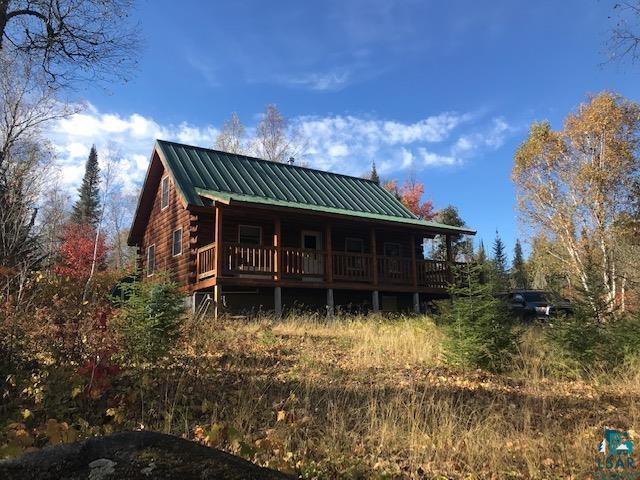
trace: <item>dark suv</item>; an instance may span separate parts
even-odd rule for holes
[[[498,297],[505,301],[510,311],[520,320],[546,320],[551,315],[555,313],[562,314],[568,314],[572,313],[572,307],[569,300],[563,299],[552,303],[550,293],[539,290],[515,290],[508,292],[499,294]]]

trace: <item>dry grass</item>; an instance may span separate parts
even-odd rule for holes
[[[152,387],[163,395],[147,404],[146,418],[137,419],[152,428],[161,428],[244,454],[258,462],[301,474],[307,478],[587,478],[593,470],[597,444],[605,425],[631,429],[639,422],[640,369],[634,366],[626,377],[563,380],[555,376],[557,359],[545,349],[538,331],[528,331],[513,373],[499,376],[481,372],[457,372],[447,369],[441,359],[441,333],[427,318],[386,321],[379,318],[337,319],[329,322],[297,315],[280,321],[265,319],[245,323],[229,322],[192,324],[179,368],[160,370]]]
[[[9,412],[4,435],[0,434],[0,455],[14,454],[53,441],[48,425],[51,420],[65,432],[71,429],[81,437],[125,429],[145,428],[178,434],[243,456],[261,464],[296,473],[303,478],[429,478],[524,478],[528,479],[589,478],[594,468],[597,447],[604,425],[632,431],[640,424],[640,362],[610,377],[596,371],[586,376],[562,361],[535,327],[527,330],[512,371],[498,376],[481,371],[455,371],[443,362],[441,330],[428,318],[337,318],[329,322],[320,317],[297,315],[276,321],[267,317],[250,321],[190,321],[173,355],[153,367],[130,367],[95,380],[95,388],[87,388],[75,365],[52,365],[47,362]]]

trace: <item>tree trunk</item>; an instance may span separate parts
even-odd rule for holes
[[[2,48],[5,30],[8,19],[7,18],[9,4],[10,0],[0,0],[0,52]]]

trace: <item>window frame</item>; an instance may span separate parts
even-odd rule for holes
[[[156,254],[156,247],[155,243],[148,245],[147,249],[146,268],[147,273],[147,277],[149,277],[153,276],[155,272]],[[152,249],[153,251],[153,270],[150,270],[150,253]]]
[[[172,233],[172,257],[177,257],[181,255],[182,255],[183,251],[182,241],[183,231],[182,227],[175,229]],[[176,241],[176,233],[178,233],[179,231],[179,252],[176,253],[175,249]]]
[[[258,229],[258,243],[256,244],[248,244],[246,245],[257,246],[262,246],[263,234],[263,230],[262,226],[258,225],[240,224],[238,226],[238,234],[237,238],[238,244],[244,244],[241,240],[241,231],[243,228]]]
[[[165,210],[169,206],[170,200],[170,190],[169,175],[162,177],[161,184],[161,210]],[[165,184],[166,186],[166,205],[165,202]]]

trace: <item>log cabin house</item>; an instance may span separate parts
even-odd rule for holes
[[[127,243],[138,248],[141,274],[145,279],[165,270],[188,292],[194,309],[204,301],[211,302],[215,315],[223,311],[271,310],[280,314],[284,308],[303,306],[333,313],[336,306],[355,305],[374,311],[419,311],[426,300],[445,296],[453,261],[451,239],[456,236],[476,233],[472,230],[419,219],[392,194],[370,180],[171,142],[158,140],[154,147]],[[447,260],[425,259],[423,243],[439,235],[446,237]]]

